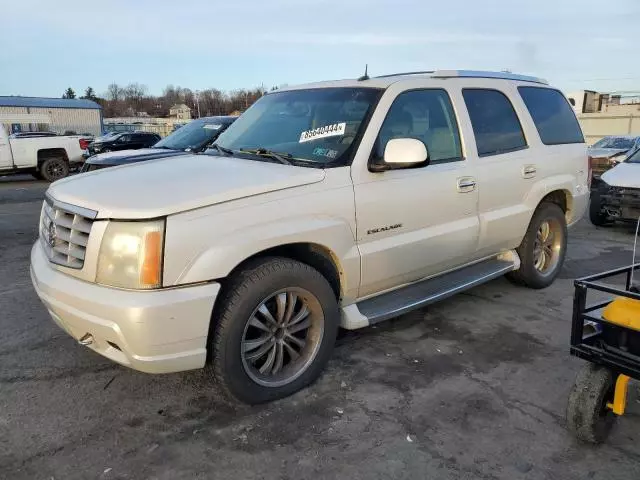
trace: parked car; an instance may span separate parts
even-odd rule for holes
[[[161,140],[152,147],[138,150],[128,150],[98,154],[87,159],[81,171],[86,172],[113,166],[126,164],[184,154],[202,152],[218,138],[218,136],[238,117],[223,116],[207,117],[195,120]]]
[[[638,149],[623,162],[616,165],[603,173],[599,179],[593,181],[589,213],[591,222],[597,226],[603,226],[618,221],[637,222],[640,217],[640,149]]]
[[[595,179],[606,171],[619,163],[625,161],[628,155],[640,147],[640,136],[606,136],[587,149],[590,158],[591,166]]]
[[[150,147],[162,139],[158,134],[148,132],[127,132],[111,136],[100,140],[96,140],[88,145],[88,151],[90,155],[114,151],[137,149]]]
[[[392,318],[505,274],[518,283],[535,289],[549,286],[561,270],[567,247],[567,226],[579,221],[588,204],[589,184],[586,146],[574,112],[563,94],[540,79],[500,72],[438,71],[336,81],[284,88],[264,95],[234,122],[207,153],[106,170],[98,175],[80,175],[50,186],[45,197],[39,238],[31,252],[31,275],[35,289],[56,323],[81,343],[113,361],[144,372],[163,373],[207,367],[206,371],[227,395],[242,402],[259,403],[287,396],[316,380],[330,357],[338,328],[357,329]]]
[[[82,152],[82,139],[74,136],[8,135],[7,131],[4,126],[0,123],[0,175],[23,173],[29,173],[39,179],[44,179],[51,182],[66,177],[71,169],[76,167],[83,161]]]

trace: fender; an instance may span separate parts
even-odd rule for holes
[[[225,278],[241,263],[251,257],[271,248],[302,243],[317,245],[329,251],[339,271],[343,300],[355,299],[360,281],[360,256],[356,245],[354,231],[348,219],[328,214],[294,214],[289,210],[302,210],[293,202],[279,203],[276,207],[273,203],[250,208],[251,212],[233,210],[192,218],[187,214],[168,218],[166,245],[167,252],[175,248],[187,253],[179,264],[175,260],[165,263],[163,285],[168,286],[204,282]],[[274,212],[279,212],[279,218],[270,219]],[[173,255],[165,255],[165,260],[177,257]],[[256,218],[263,220],[254,224]],[[327,202],[335,205],[335,200]],[[194,232],[199,232],[195,239]]]

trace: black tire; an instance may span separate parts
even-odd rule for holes
[[[53,182],[66,177],[69,173],[69,164],[63,157],[49,157],[44,160],[40,167],[39,171],[43,179],[49,182]]]
[[[610,223],[607,215],[602,212],[601,198],[599,193],[592,191],[590,201],[589,212],[589,216],[591,223],[595,226],[604,226]]]
[[[608,436],[617,420],[617,416],[611,410],[606,407],[607,402],[612,402],[617,377],[611,370],[588,362],[579,372],[569,396],[566,415],[569,430],[582,442],[595,444],[602,443]]]
[[[340,314],[335,294],[327,280],[318,271],[303,263],[285,258],[276,257],[263,259],[247,266],[231,277],[224,286],[219,303],[215,309],[209,336],[208,349],[210,364],[206,370],[212,373],[224,394],[231,400],[251,404],[257,404],[267,402],[288,396],[314,382],[325,368],[333,349],[339,325]],[[266,386],[260,384],[250,376],[245,358],[242,352],[242,343],[245,336],[248,322],[267,297],[288,288],[299,288],[311,294],[323,320],[323,333],[306,365],[299,375],[284,385]]]
[[[524,237],[519,247],[516,249],[520,259],[521,264],[518,270],[507,274],[507,278],[516,284],[526,286],[530,288],[538,289],[545,288],[552,284],[562,267],[566,253],[567,243],[567,231],[565,215],[563,211],[557,204],[544,202],[540,204],[534,213]],[[543,273],[536,268],[534,256],[534,248],[538,231],[542,223],[550,221],[559,224],[561,238],[560,249],[555,267],[550,270]]]

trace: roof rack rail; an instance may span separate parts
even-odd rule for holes
[[[548,81],[544,79],[536,77],[505,72],[480,71],[472,70],[439,70],[431,73],[433,78],[452,78],[456,77],[473,78],[483,78],[502,79],[538,83],[548,85]]]
[[[424,74],[432,74],[434,73],[433,69],[432,71],[420,71],[404,72],[391,74],[387,74],[374,77],[375,78],[387,78],[397,76],[419,75]]]

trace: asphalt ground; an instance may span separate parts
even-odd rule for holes
[[[326,373],[311,387],[287,399],[259,407],[226,406],[201,371],[153,376],[120,367],[79,345],[53,323],[33,291],[29,277],[29,252],[37,234],[38,217],[46,184],[26,178],[0,180],[0,479],[306,479],[640,479],[640,402],[637,384],[631,384],[627,414],[621,419],[606,444],[599,447],[580,445],[566,430],[565,411],[568,394],[582,361],[569,356],[568,349],[574,278],[630,263],[634,231],[624,226],[597,229],[584,221],[570,231],[568,256],[559,279],[549,289],[538,291],[515,287],[502,278],[428,308],[361,331],[342,333]]]

